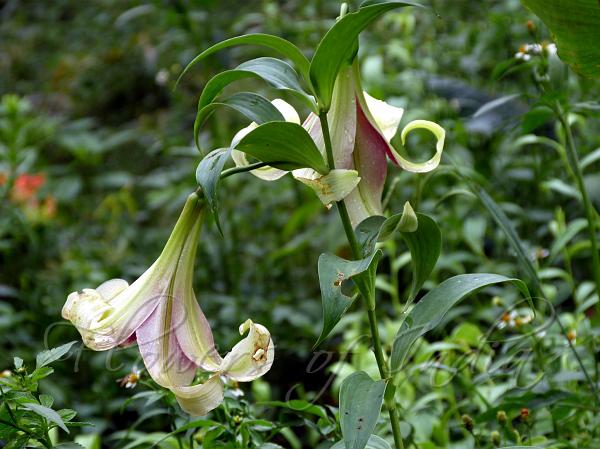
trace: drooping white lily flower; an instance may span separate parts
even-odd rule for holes
[[[192,382],[198,368],[210,372],[224,374],[236,379],[236,371],[230,365],[232,356],[244,361],[242,348],[236,350],[242,343],[256,345],[251,357],[262,351],[257,357],[256,377],[246,375],[249,379],[259,377],[269,369],[273,359],[273,348],[269,332],[262,326],[248,321],[247,327],[251,329],[250,336],[238,344],[229,356],[224,359],[216,351],[211,328],[196,299],[192,285],[195,256],[205,210],[204,200],[194,193],[190,195],[165,247],[156,262],[131,285],[121,279],[113,279],[102,284],[97,288],[74,292],[69,295],[62,311],[63,317],[71,321],[79,331],[86,346],[99,351],[137,342],[144,363],[150,375],[159,385],[172,389],[189,386]],[[202,397],[187,396],[185,400],[202,403]],[[261,356],[268,353],[270,358]]]
[[[383,214],[382,205],[382,194],[387,174],[387,158],[405,170],[417,173],[429,172],[439,165],[444,144],[445,132],[443,128],[434,122],[423,120],[415,120],[406,125],[400,135],[403,144],[409,132],[421,128],[432,132],[437,139],[436,152],[429,160],[419,163],[411,161],[401,156],[390,143],[396,134],[404,111],[370,96],[362,89],[358,64],[356,59],[353,64],[342,68],[338,75],[333,93],[331,108],[327,113],[336,170],[358,171],[359,183],[344,198],[353,226],[370,216]],[[302,125],[309,133],[323,154],[326,154],[319,118],[312,112]],[[264,180],[272,181],[280,178],[287,172],[269,167],[265,167],[251,172]],[[275,100],[274,104],[282,113],[287,120],[299,121],[298,115],[292,107],[281,100]],[[234,160],[238,166],[248,164],[242,152],[234,152]],[[296,170],[293,175],[297,178],[303,170]],[[240,131],[244,136],[252,128]]]

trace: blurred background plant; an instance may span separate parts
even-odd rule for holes
[[[408,199],[417,210],[434,216],[443,233],[443,253],[425,290],[449,276],[469,271],[524,275],[548,300],[533,321],[509,289],[494,288],[454,308],[437,331],[421,342],[403,373],[399,396],[405,437],[418,448],[538,445],[545,447],[590,447],[598,437],[598,316],[581,195],[567,163],[565,130],[547,101],[560,102],[577,142],[585,184],[595,207],[600,207],[600,143],[597,81],[576,76],[554,55],[549,31],[516,0],[474,2],[431,0],[431,10],[406,9],[388,15],[369,30],[361,46],[364,86],[371,94],[407,109],[403,123],[422,117],[441,123],[448,133],[443,167],[423,177],[397,171],[387,185],[387,203],[397,212]],[[194,170],[201,157],[194,148],[192,131],[198,94],[211,75],[259,55],[252,46],[221,52],[193,70],[174,91],[175,79],[190,59],[216,41],[244,33],[264,32],[286,37],[309,55],[339,11],[339,2],[327,1],[102,0],[97,2],[9,0],[0,3],[0,340],[0,368],[12,370],[14,354],[29,363],[40,350],[79,338],[74,328],[59,319],[67,293],[116,277],[135,279],[158,254],[187,195],[195,187]],[[235,176],[223,182],[221,216],[225,238],[212,225],[206,229],[196,274],[197,295],[222,347],[232,347],[238,336],[220,333],[250,316],[270,328],[279,349],[271,372],[244,392],[231,384],[225,405],[206,418],[190,420],[137,369],[136,351],[122,350],[110,355],[83,350],[54,365],[56,373],[39,383],[39,393],[53,397],[55,406],[76,410],[80,419],[93,425],[72,431],[86,447],[173,447],[329,447],[340,436],[336,421],[337,389],[349,367],[377,372],[360,314],[347,315],[322,353],[310,350],[320,331],[321,307],[315,262],[322,251],[349,256],[338,222],[304,186],[285,178],[272,185],[248,176]],[[378,280],[382,337],[389,345],[399,324],[398,308],[406,299],[411,281],[408,250],[399,241],[386,243],[383,273]],[[200,137],[205,148],[222,147],[245,122],[245,118],[221,111],[208,121]],[[407,148],[419,149],[427,134],[415,133]],[[388,439],[391,433],[382,424],[377,432]]]

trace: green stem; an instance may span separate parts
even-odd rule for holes
[[[390,371],[385,359],[377,324],[377,319],[374,307],[369,306],[369,304],[375,305],[374,298],[364,298],[366,302],[371,335],[373,342],[375,355],[381,378],[390,381]],[[354,258],[359,260],[362,256],[362,250],[354,232],[346,206],[344,201],[342,200],[336,203],[340,218]],[[396,405],[395,399],[393,397],[385,402],[388,409],[396,449],[404,449],[400,425],[399,414]],[[326,111],[321,111],[319,115],[325,146],[328,164],[330,169],[334,169],[335,167],[332,145]]]
[[[596,304],[598,314],[600,315],[600,257],[596,231],[595,217],[596,213],[590,199],[585,185],[581,168],[572,132],[566,116],[559,103],[557,101],[556,108],[556,112],[564,130],[566,138],[566,148],[568,160],[576,180],[577,185],[582,197],[586,217],[588,224],[588,231],[591,245],[592,257],[592,266],[596,289],[599,300]]]

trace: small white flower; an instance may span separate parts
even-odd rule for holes
[[[557,53],[557,48],[556,44],[552,43],[548,43],[550,44],[545,44],[544,47],[545,52],[549,55],[556,55]]]
[[[156,84],[162,86],[166,84],[169,78],[169,72],[164,68],[157,72],[155,76],[155,80]]]

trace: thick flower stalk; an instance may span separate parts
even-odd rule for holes
[[[333,93],[332,103],[327,115],[335,165],[333,172],[347,173],[356,173],[357,177],[352,183],[347,178],[334,197],[327,198],[329,202],[344,199],[353,227],[369,216],[383,215],[382,202],[382,195],[387,174],[388,159],[405,170],[417,173],[429,172],[439,165],[444,145],[445,133],[444,129],[434,122],[423,120],[416,120],[409,123],[401,130],[400,137],[404,145],[408,133],[416,129],[424,129],[433,133],[437,140],[435,155],[425,162],[413,162],[401,156],[391,144],[391,140],[396,134],[404,111],[370,96],[362,89],[358,63],[356,59],[352,64],[342,68],[338,75]],[[309,133],[324,156],[326,155],[321,124],[318,116],[311,112],[302,125]],[[288,172],[267,166],[251,171],[254,175],[268,181],[279,179]],[[301,123],[297,113],[289,104],[279,99],[272,102],[287,120]],[[310,180],[315,178],[310,169],[293,170],[293,176],[317,190]],[[248,165],[244,154],[235,150],[232,156],[237,166]],[[233,139],[232,147],[256,125],[252,124],[238,133]]]
[[[121,279],[108,280],[95,289],[84,289],[69,295],[62,311],[63,317],[71,321],[79,331],[86,346],[99,351],[137,343],[145,365],[150,375],[159,385],[171,389],[184,409],[193,414],[204,414],[216,407],[223,400],[222,387],[220,396],[212,390],[210,397],[206,396],[207,387],[191,386],[198,368],[215,374],[207,384],[211,387],[222,374],[238,381],[249,381],[261,376],[268,371],[273,361],[274,349],[268,329],[247,319],[240,329],[251,331],[223,360],[216,350],[211,329],[196,299],[192,285],[195,255],[205,211],[204,200],[193,194],[188,197],[183,210],[161,254],[154,264],[131,285]]]

